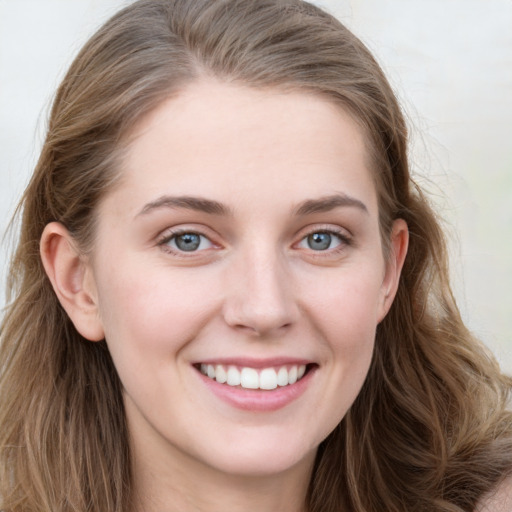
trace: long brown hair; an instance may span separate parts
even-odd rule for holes
[[[378,326],[374,358],[363,389],[344,419],[319,448],[307,500],[308,512],[352,512],[468,511],[512,469],[512,416],[506,409],[512,382],[501,374],[495,361],[465,328],[450,291],[444,237],[429,203],[409,175],[406,125],[394,95],[379,66],[364,45],[335,18],[300,0],[139,0],[117,14],[96,33],[77,56],[56,95],[41,156],[17,211],[21,218],[21,236],[11,264],[8,305],[2,327],[0,354],[0,509],[10,512],[52,511],[125,512],[130,509],[130,457],[121,386],[105,343],[91,343],[80,336],[62,309],[43,270],[39,254],[39,240],[46,224],[56,220],[66,226],[84,252],[93,247],[96,205],[116,184],[127,136],[136,121],[195,80],[206,75],[252,87],[297,90],[318,94],[343,106],[365,130],[380,203],[380,223],[383,240],[388,239],[393,218],[405,218],[410,230],[410,246],[396,299],[386,319]]]

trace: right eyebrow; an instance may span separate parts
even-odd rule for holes
[[[232,212],[228,207],[221,203],[213,200],[192,196],[171,196],[165,195],[145,205],[142,209],[136,216],[144,215],[161,208],[180,209],[187,209],[214,215],[231,216]]]

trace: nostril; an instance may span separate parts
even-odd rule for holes
[[[242,332],[244,332],[250,335],[260,337],[271,336],[276,335],[282,331],[289,330],[293,324],[289,322],[282,325],[267,323],[258,323],[254,322],[253,325],[248,325],[240,323],[233,325],[233,328]]]

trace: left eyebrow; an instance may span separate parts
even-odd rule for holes
[[[307,200],[299,204],[295,209],[295,214],[299,216],[308,215],[310,214],[327,212],[339,207],[355,207],[368,214],[368,210],[365,204],[361,201],[345,194],[335,194],[315,199]]]

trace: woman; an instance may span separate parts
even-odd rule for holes
[[[512,417],[506,408],[511,383],[463,325],[450,291],[443,237],[431,208],[409,176],[406,151],[407,135],[403,117],[385,77],[365,47],[337,21],[309,4],[294,0],[141,0],[115,15],[82,49],[57,92],[41,157],[20,205],[21,236],[11,269],[11,301],[2,327],[0,413],[2,511],[280,510],[285,511],[442,511],[505,510],[512,467]]]

